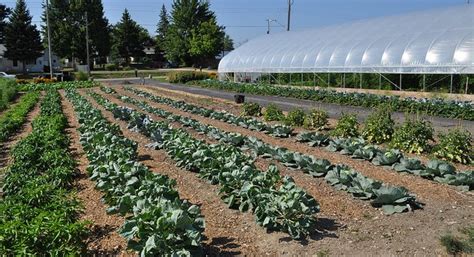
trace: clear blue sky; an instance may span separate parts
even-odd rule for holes
[[[294,30],[340,23],[367,18],[397,14],[420,10],[464,4],[466,0],[294,0],[292,15],[292,26]],[[286,25],[287,5],[287,0],[211,0],[211,8],[216,14],[221,25],[226,26],[226,31],[234,40],[237,45],[240,43],[266,33],[266,18],[275,19],[281,24],[273,23],[272,32],[285,30],[281,25]],[[154,34],[158,20],[158,14],[163,3],[170,11],[172,0],[103,0],[106,15],[111,23],[116,23],[120,18],[124,8],[128,9],[135,20]],[[34,21],[38,26],[41,22],[42,4],[45,0],[26,0]],[[12,8],[16,0],[1,0]]]

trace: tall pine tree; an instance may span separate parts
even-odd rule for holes
[[[6,21],[11,10],[4,5],[2,4],[0,4],[0,44],[4,44],[5,30],[7,23]]]
[[[129,65],[131,61],[131,57],[138,58],[144,56],[144,48],[143,44],[146,37],[143,28],[138,25],[131,17],[127,9],[125,9],[121,19],[113,28],[113,45],[112,47],[115,55],[124,59],[125,65]]]
[[[30,61],[34,61],[42,55],[43,48],[41,41],[40,34],[35,25],[32,24],[32,19],[26,5],[25,0],[18,0],[7,25],[5,31],[5,44],[6,48],[5,57],[14,61],[21,61],[23,65],[23,73],[26,73],[26,64]]]
[[[163,3],[161,10],[159,17],[160,17],[159,24],[158,22],[156,33],[156,39],[155,52],[157,56],[159,61],[164,61],[164,53],[165,47],[166,37],[169,27],[169,19],[167,11],[165,6]]]

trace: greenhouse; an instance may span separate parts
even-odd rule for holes
[[[310,74],[332,73],[343,74],[345,79],[345,74],[378,74],[382,80],[390,80],[385,74],[398,74],[401,80],[390,82],[401,89],[402,74],[437,74],[444,75],[453,81],[453,75],[474,74],[474,5],[462,5],[447,8],[431,10],[394,16],[371,19],[320,28],[278,33],[264,36],[252,40],[233,51],[223,58],[219,65],[219,73],[222,79],[226,77],[238,81],[253,81],[265,74],[276,76],[280,74],[300,74],[292,76],[294,80]]]

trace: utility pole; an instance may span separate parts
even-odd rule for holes
[[[90,62],[89,45],[89,39],[88,24],[89,26],[88,19],[88,14],[86,10],[85,14],[86,30],[86,44],[87,66],[87,71],[89,78],[91,74],[90,67]]]
[[[53,77],[53,69],[52,62],[51,43],[51,35],[49,17],[49,0],[46,0],[46,12],[47,28],[48,46],[48,51],[49,67],[50,79],[54,78]]]
[[[267,23],[267,34],[270,34],[270,23],[276,20],[270,19],[266,19]]]
[[[291,15],[291,6],[293,5],[294,1],[295,0],[288,0],[288,12],[287,27],[287,31],[290,31],[290,27]]]

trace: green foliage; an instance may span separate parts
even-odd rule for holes
[[[159,22],[157,26],[155,41],[156,42],[155,49],[155,53],[160,56],[158,58],[164,62],[164,58],[163,53],[165,50],[166,38],[170,23],[168,14],[165,5],[163,4],[160,12],[159,19],[160,17]]]
[[[14,80],[6,79],[0,79],[0,111],[4,110],[8,107],[10,102],[16,97],[17,93],[17,88],[16,83]]]
[[[333,136],[340,137],[357,137],[359,134],[359,124],[357,120],[357,115],[355,114],[347,114],[343,113],[339,119],[339,120],[334,130],[331,132]]]
[[[306,117],[306,113],[301,109],[295,109],[288,112],[288,113],[284,120],[285,125],[292,126],[303,126]]]
[[[42,55],[43,48],[41,42],[40,34],[35,25],[32,24],[32,17],[27,9],[25,0],[18,0],[14,9],[10,16],[9,21],[5,29],[5,46],[7,50],[3,56],[11,60],[21,61],[22,63],[26,63],[29,61],[33,61]],[[23,73],[26,73],[26,65],[23,65]]]
[[[463,235],[463,237],[457,237],[450,234],[443,235],[440,239],[441,244],[445,247],[447,252],[454,255],[461,254],[461,253],[470,254],[474,253],[474,227],[470,226],[459,230]]]
[[[0,44],[3,44],[4,42],[5,29],[7,24],[6,20],[11,11],[11,9],[7,7],[3,4],[0,4]]]
[[[138,161],[137,143],[122,136],[119,126],[110,123],[102,116],[101,111],[96,109],[83,97],[73,90],[67,90],[67,97],[73,104],[80,123],[81,142],[90,162],[88,169],[92,180],[96,182],[96,187],[104,193],[104,201],[110,206],[107,210],[110,215],[116,213],[126,216],[126,220],[119,230],[120,234],[127,239],[129,249],[139,252],[143,256],[193,256],[200,255],[202,235],[204,228],[204,221],[200,213],[199,207],[179,198],[179,194],[174,188],[176,182],[167,177],[152,172],[145,166]],[[96,94],[94,96],[100,104],[106,104],[109,110],[117,106],[102,99]],[[119,115],[115,110],[113,115]]]
[[[279,107],[274,104],[270,104],[265,108],[264,115],[264,120],[269,121],[283,121],[285,117],[282,111]]]
[[[68,191],[70,187],[74,176],[75,162],[68,152],[69,139],[63,134],[67,124],[61,108],[61,99],[57,91],[49,91],[44,98],[41,108],[40,116],[33,121],[33,131],[25,138],[19,141],[11,152],[12,163],[7,170],[3,187],[3,201],[0,201],[0,252],[9,255],[80,255],[84,247],[83,240],[87,232],[84,222],[77,221],[78,214],[81,209],[80,204],[72,193]]]
[[[305,117],[304,123],[304,127],[307,129],[312,129],[321,130],[325,129],[328,123],[328,120],[329,116],[327,112],[323,110],[316,109],[312,109]]]
[[[172,5],[171,16],[171,21],[166,34],[165,53],[166,59],[177,65],[190,66],[194,64],[198,65],[202,65],[206,59],[214,59],[215,54],[222,50],[224,35],[222,27],[216,25],[216,15],[210,9],[210,2],[198,0],[174,0]]]
[[[121,19],[113,28],[112,35],[113,33],[113,41],[112,50],[115,54],[121,58],[123,58],[126,65],[129,65],[131,61],[131,57],[136,58],[145,56],[144,49],[144,42],[145,38],[141,34],[144,29],[132,19],[127,9],[125,9]]]
[[[261,116],[262,107],[257,103],[244,103],[242,107],[242,110],[241,115],[244,116],[252,116],[256,117]]]
[[[457,128],[448,131],[447,133],[441,133],[439,136],[439,143],[435,147],[434,155],[442,159],[450,161],[457,162],[465,164],[471,164],[474,160],[474,153],[472,145],[472,134],[468,131]]]
[[[50,89],[60,90],[61,89],[82,88],[88,88],[95,87],[99,86],[99,84],[95,82],[91,81],[73,81],[69,82],[65,82],[47,83],[43,83],[37,84],[33,83],[29,84],[24,84],[19,86],[19,90],[22,91],[42,91]]]
[[[87,73],[82,71],[76,72],[74,76],[76,81],[88,81],[89,79],[89,77]]]
[[[104,63],[106,58],[110,53],[112,41],[111,36],[111,30],[109,22],[105,16],[102,1],[77,1],[55,0],[50,0],[49,9],[49,13],[52,49],[56,54],[62,58],[70,58],[73,56],[79,59],[82,63],[86,63],[87,58],[86,53],[86,45],[84,42],[86,35],[84,14],[87,10],[88,27],[89,33],[89,46],[93,57],[98,57],[99,63]],[[42,30],[44,38],[46,38],[47,32],[47,27],[43,25]],[[46,24],[46,15],[43,11],[42,19],[44,24]]]
[[[0,142],[4,142],[15,132],[21,127],[26,120],[26,117],[29,111],[34,107],[36,103],[39,98],[39,94],[31,92],[21,97],[18,103],[13,107],[9,109],[5,112],[1,114],[0,119]]]
[[[210,74],[205,72],[183,71],[176,71],[174,72],[170,72],[168,75],[168,81],[171,83],[186,83],[186,82],[198,79],[200,80],[204,79],[208,79],[210,78]]]
[[[431,123],[425,120],[418,120],[411,117],[407,117],[403,124],[395,129],[392,140],[391,144],[392,146],[407,152],[410,153],[420,153],[424,152],[428,150],[429,146],[428,142],[433,139],[434,130],[431,125]]]
[[[261,83],[257,84],[253,83],[237,83],[225,81],[192,81],[187,84],[203,87],[256,95],[266,95],[296,98],[321,102],[355,106],[369,107],[374,108],[380,105],[380,103],[387,103],[395,110],[402,112],[413,112],[436,116],[469,120],[474,120],[474,113],[472,110],[472,103],[469,101],[461,101],[447,100],[436,98],[431,99],[419,98],[402,98],[398,96],[382,95],[375,94],[354,92],[355,93],[340,92],[332,90],[322,89],[317,90],[295,87],[284,87]]]
[[[362,134],[363,137],[370,142],[379,144],[390,141],[394,132],[395,123],[391,116],[391,112],[388,106],[382,105],[376,110],[370,114],[365,122]]]
[[[118,69],[118,65],[116,64],[110,63],[105,65],[105,70],[110,71],[117,71]]]

